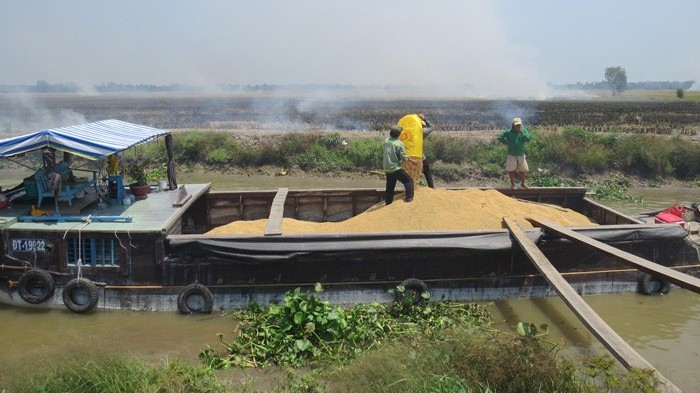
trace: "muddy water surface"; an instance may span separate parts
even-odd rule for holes
[[[0,305],[0,344],[2,348],[0,359],[0,392],[7,378],[30,374],[49,365],[87,355],[95,357],[110,354],[123,354],[136,356],[143,360],[157,364],[176,359],[191,363],[198,362],[198,354],[209,344],[216,347],[217,341],[216,333],[221,333],[230,338],[235,330],[232,318],[219,314],[200,316],[189,316],[168,312],[143,312],[101,311],[82,315],[65,310],[50,310],[40,311]]]

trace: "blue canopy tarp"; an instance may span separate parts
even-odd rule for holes
[[[169,131],[112,119],[97,122],[45,130],[25,135],[0,140],[0,157],[9,157],[46,147],[50,147],[60,151],[64,151],[93,160],[99,159],[149,141],[163,135],[169,135]]]

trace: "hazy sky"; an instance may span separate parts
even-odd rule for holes
[[[582,1],[540,0],[453,1],[441,0],[353,0],[349,1],[271,0],[103,0],[99,1],[57,0],[0,1],[0,84],[33,84],[40,80],[55,83],[73,82],[86,86],[108,82],[162,84],[177,83],[210,86],[218,84],[411,84],[445,86],[470,85],[486,94],[516,91],[535,96],[546,89],[546,84],[603,81],[606,66],[625,67],[629,82],[660,80],[700,80],[700,35],[697,21],[700,16],[700,0],[594,0]]]

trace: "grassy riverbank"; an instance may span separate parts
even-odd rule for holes
[[[536,186],[589,185],[591,178],[608,176],[614,173],[637,179],[651,186],[669,181],[687,182],[690,186],[698,184],[700,169],[700,144],[692,137],[613,133],[596,133],[573,127],[565,127],[559,131],[531,130],[533,137],[526,148],[530,169],[530,184]],[[180,167],[204,166],[207,170],[231,173],[251,173],[267,167],[280,174],[309,173],[325,176],[349,176],[381,172],[381,142],[386,136],[381,132],[327,132],[253,133],[188,131],[174,133],[175,159]],[[439,184],[463,183],[468,180],[482,186],[504,181],[505,146],[496,141],[496,132],[436,132],[425,141],[425,152],[431,163],[433,173]],[[167,159],[161,145],[145,145],[125,154],[125,163],[135,159],[147,162],[153,170],[160,168]]]

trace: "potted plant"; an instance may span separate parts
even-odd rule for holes
[[[157,183],[160,190],[164,190],[168,187],[167,174],[167,168],[166,164],[162,164],[149,172],[146,176],[149,183]]]
[[[144,163],[138,162],[132,162],[127,168],[126,174],[131,181],[129,185],[131,193],[136,197],[139,198],[145,197],[148,193],[150,189],[145,171]]]

